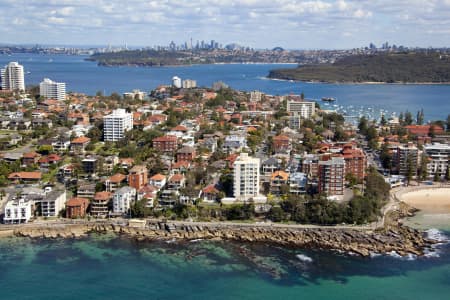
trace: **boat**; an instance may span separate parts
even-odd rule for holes
[[[332,102],[336,101],[336,98],[330,97],[322,97],[321,100],[325,102]]]

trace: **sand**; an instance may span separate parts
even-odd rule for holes
[[[426,189],[404,193],[399,198],[406,203],[424,212],[429,213],[450,213],[450,188],[435,188],[433,189]]]

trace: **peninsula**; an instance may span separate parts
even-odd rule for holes
[[[293,80],[313,82],[364,83],[368,82],[381,83],[433,83],[437,84],[450,82],[450,57],[436,52],[427,53],[423,52],[389,53],[382,53],[370,55],[354,55],[342,57],[333,63],[313,64],[300,65],[298,68],[282,69],[276,69],[271,71],[267,77],[275,79]]]

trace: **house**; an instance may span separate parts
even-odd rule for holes
[[[41,155],[35,152],[27,152],[29,153],[24,153],[22,157],[22,164],[26,166],[30,166],[36,164],[41,156]]]
[[[279,160],[273,157],[268,158],[270,159],[265,160],[262,164],[262,174],[265,176],[269,176],[281,167]]]
[[[104,217],[108,215],[110,203],[114,195],[110,192],[104,191],[103,192],[99,192],[95,193],[94,197],[91,202],[91,213],[93,216],[100,217]]]
[[[66,202],[66,218],[84,218],[86,215],[87,210],[89,205],[89,201],[87,198],[75,197],[70,199]]]
[[[202,190],[202,196],[203,202],[210,203],[216,203],[219,199],[220,191],[212,184],[210,184]]]
[[[84,153],[85,151],[86,146],[90,143],[91,139],[87,137],[83,136],[82,136],[72,139],[70,149],[71,147],[71,152],[76,153]]]
[[[11,173],[8,175],[8,179],[14,182],[19,183],[37,183],[41,180],[42,174],[41,172],[37,171],[33,172],[15,172]]]
[[[190,161],[190,162],[194,160],[196,156],[196,153],[195,148],[189,146],[185,146],[180,149],[177,152],[176,156],[177,162],[184,161]]]
[[[226,136],[222,148],[223,151],[228,153],[232,153],[241,151],[243,148],[247,147],[246,138],[245,136],[233,135],[228,135],[230,136]]]
[[[68,150],[69,150],[71,144],[70,140],[62,137],[58,138],[50,144],[52,145],[54,151],[59,152],[64,152]]]
[[[83,198],[87,198],[91,199],[94,197],[96,189],[96,184],[94,183],[89,182],[85,181],[79,181],[77,184],[77,197]]]
[[[283,171],[277,171],[271,174],[270,185],[270,193],[271,193],[278,196],[284,193],[286,191],[283,191],[283,186],[287,187],[289,179],[289,175],[287,172]]]
[[[174,174],[184,174],[189,170],[190,166],[191,165],[189,161],[179,161],[175,163],[171,166],[170,174],[171,172],[172,176]]]
[[[132,203],[136,200],[136,189],[133,188],[128,186],[124,186],[117,190],[115,192],[113,196],[113,212],[116,214],[124,214],[128,213]]]
[[[128,169],[132,167],[134,163],[134,159],[132,158],[120,158],[119,160],[119,164],[121,168],[126,169]]]
[[[137,165],[130,169],[128,177],[128,182],[129,186],[135,188],[136,190],[140,190],[143,187],[148,184],[148,171],[145,165]]]
[[[111,172],[115,166],[119,163],[119,157],[116,155],[112,155],[104,158],[103,169],[107,172]]]
[[[294,172],[296,173],[291,173],[289,177],[289,189],[291,194],[297,194],[295,195],[301,194],[305,194],[307,189],[307,174],[299,172]]]
[[[123,174],[118,173],[116,174],[115,174],[110,177],[105,181],[106,191],[111,192],[112,192],[116,191],[127,178],[127,176]]]
[[[158,188],[158,189],[162,189],[165,185],[167,180],[165,175],[160,174],[156,174],[152,176],[149,181],[149,184],[154,186]]]
[[[290,139],[288,136],[284,135],[273,136],[273,146],[275,153],[288,153],[291,149]]]
[[[156,199],[157,195],[157,193],[159,189],[154,186],[150,185],[147,185],[138,190],[137,195],[137,199],[138,201],[144,199],[148,200],[147,201],[146,206],[150,208],[154,206],[154,200]]]
[[[89,174],[94,174],[97,172],[98,168],[98,161],[96,157],[91,156],[84,158],[82,161],[82,166],[84,173]]]
[[[186,180],[183,174],[175,174],[168,180],[167,189],[170,190],[179,190],[179,189],[184,187],[185,185]]]

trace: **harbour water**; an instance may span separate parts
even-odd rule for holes
[[[26,78],[26,84],[38,84],[45,76],[56,81],[66,82],[68,91],[81,92],[92,95],[99,91],[108,95],[114,92],[122,93],[136,88],[147,92],[161,84],[170,84],[172,76],[197,80],[199,86],[211,86],[213,82],[222,81],[233,88],[246,91],[257,90],[274,95],[299,94],[303,91],[307,98],[318,99],[325,97],[333,97],[337,99],[336,103],[328,104],[327,108],[344,110],[350,115],[358,116],[363,113],[377,119],[382,113],[389,117],[393,114],[408,110],[414,114],[423,107],[425,114],[425,120],[445,119],[450,112],[450,85],[421,85],[381,84],[338,84],[308,83],[274,80],[270,80],[266,78],[270,70],[274,68],[296,67],[293,65],[254,64],[204,65],[150,68],[134,67],[100,67],[94,62],[85,61],[86,56],[52,55],[24,54],[13,54],[9,55],[0,55],[0,67],[11,61],[17,61],[25,66]]]

